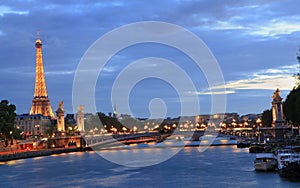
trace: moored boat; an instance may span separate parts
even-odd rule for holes
[[[300,179],[300,153],[296,151],[291,148],[284,148],[286,149],[281,149],[277,150],[277,151],[278,171],[280,176],[285,178],[294,179]]]
[[[269,145],[261,144],[251,144],[251,146],[249,148],[249,152],[252,153],[266,153],[271,151],[271,147],[267,146]]]
[[[243,140],[238,142],[237,143],[237,148],[243,148],[250,147],[252,142],[247,140]]]
[[[256,153],[256,158],[254,162],[254,167],[256,171],[275,171],[277,167],[277,161],[273,153],[258,153],[257,155]]]

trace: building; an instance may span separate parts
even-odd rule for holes
[[[200,115],[197,115],[195,118],[195,122],[201,124],[202,123],[207,124],[211,117],[211,115],[209,114],[204,114]]]
[[[240,121],[250,121],[248,122],[253,121],[257,121],[259,117],[260,119],[262,116],[262,114],[245,114],[246,115],[242,115],[240,118]]]
[[[52,124],[52,120],[51,120],[50,116],[44,116],[40,114],[36,115],[23,114],[21,115],[17,115],[14,122],[15,127],[20,130],[21,134],[21,137],[24,139],[28,139],[32,138],[43,137],[47,136],[47,132],[50,128]]]
[[[66,115],[65,119],[67,124],[72,126],[76,126],[77,125],[75,117],[75,114],[66,114]]]
[[[240,118],[238,113],[225,113],[224,116],[224,120],[227,124],[228,123],[239,121],[239,117]]]

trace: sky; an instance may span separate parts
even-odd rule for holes
[[[90,1],[79,0],[69,1],[65,0],[53,1],[12,0],[10,1],[1,1],[0,6],[0,99],[7,99],[12,103],[16,105],[18,114],[29,113],[33,97],[35,74],[35,41],[39,32],[43,47],[43,59],[47,89],[53,110],[57,109],[59,101],[63,100],[66,113],[73,113],[72,98],[72,90],[75,73],[83,56],[92,44],[102,36],[116,28],[132,23],[144,21],[160,21],[178,25],[193,33],[205,43],[217,60],[224,78],[226,90],[226,112],[236,112],[240,114],[259,113],[271,107],[272,96],[276,88],[280,88],[283,99],[295,85],[293,74],[298,72],[296,54],[300,45],[300,14],[299,10],[300,2],[296,0],[276,1],[254,0],[236,1],[206,0],[194,1],[190,0],[140,1]],[[95,88],[95,101],[98,111],[106,113],[113,111],[113,103],[111,99],[112,86],[118,75],[133,62],[143,58],[152,57],[159,57],[167,59],[173,62],[186,72],[194,83],[199,99],[200,113],[211,113],[211,94],[225,94],[215,91],[223,85],[208,86],[205,73],[201,72],[186,55],[176,49],[162,45],[145,43],[131,46],[119,52],[112,57],[102,70],[98,78]],[[174,87],[163,80],[156,78],[147,78],[136,84],[131,90],[129,99],[132,115],[136,117],[148,117],[156,111],[165,111],[166,116],[177,117],[180,113],[180,102],[179,95]],[[159,66],[158,62],[149,62],[143,67],[152,66]],[[122,113],[123,106],[116,104],[118,113]],[[172,71],[165,70],[165,74],[172,74]],[[186,115],[196,115],[189,111]],[[149,109],[149,105],[153,107],[154,112]]]

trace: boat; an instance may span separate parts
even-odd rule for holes
[[[298,151],[293,150],[293,149],[291,146],[290,148],[286,148],[277,150],[277,151],[278,171],[280,176],[286,178],[291,179],[295,179],[299,180],[300,176],[300,152]]]
[[[250,147],[253,141],[251,140],[241,140],[243,141],[238,141],[237,144],[237,148],[243,148]]]
[[[255,143],[253,145],[252,143],[250,147],[249,148],[249,152],[252,153],[267,153],[271,151],[271,147],[265,144]]]
[[[256,153],[256,158],[254,162],[254,167],[256,171],[275,171],[277,168],[277,162],[276,158],[273,153],[258,153],[257,155]]]

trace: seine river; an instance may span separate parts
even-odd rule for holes
[[[203,152],[199,152],[197,147],[187,147],[168,160],[159,164],[146,167],[127,167],[110,162],[100,156],[94,152],[82,152],[63,154],[13,161],[0,164],[0,187],[244,187],[273,187],[300,187],[300,182],[293,182],[280,178],[276,172],[267,173],[255,172],[253,166],[254,154],[249,154],[247,149],[239,149],[234,146],[217,146],[209,148]],[[117,154],[115,150],[108,150],[104,152],[109,156],[120,155],[121,152],[124,159],[130,160],[128,156],[138,151],[119,150]],[[155,159],[161,153],[165,152],[164,148],[143,149],[147,155]]]

